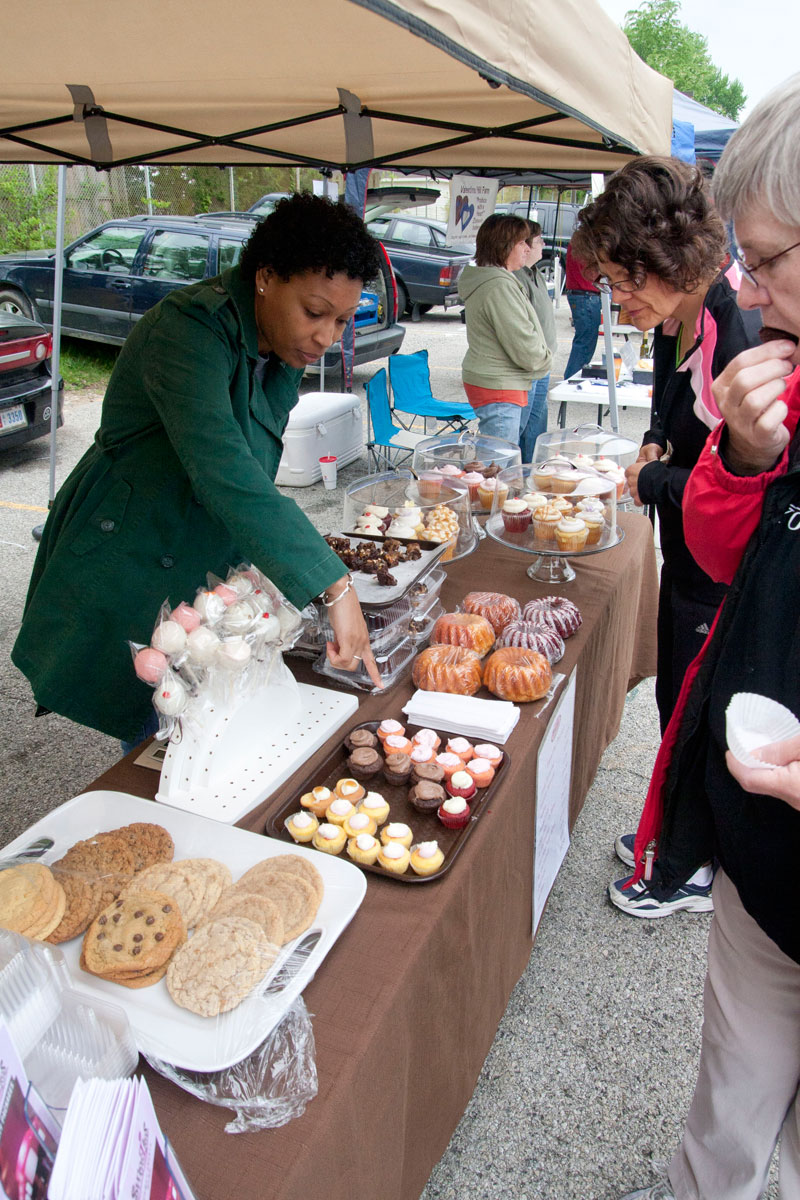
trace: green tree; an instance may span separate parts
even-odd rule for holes
[[[736,120],[747,98],[740,80],[732,79],[715,65],[709,56],[707,39],[680,22],[680,0],[645,0],[638,8],[627,12],[623,28],[635,52],[649,65],[672,80],[676,88],[715,111]]]

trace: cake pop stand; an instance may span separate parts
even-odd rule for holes
[[[549,549],[542,547],[541,543],[534,543],[531,527],[523,533],[509,533],[506,529],[500,512],[489,517],[485,526],[487,535],[502,545],[535,557],[526,571],[528,577],[542,583],[553,584],[570,582],[577,577],[567,558],[579,558],[603,552],[621,543],[625,536],[624,531],[618,526],[604,533],[599,543],[565,555],[559,548]]]
[[[191,719],[182,719],[170,739],[161,772],[156,801],[225,823],[235,823],[280,787],[321,746],[358,710],[358,697],[319,687],[291,682],[267,685],[241,700],[231,697],[226,703],[208,699],[196,707]]]

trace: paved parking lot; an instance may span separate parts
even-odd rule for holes
[[[667,1158],[676,1144],[693,1085],[699,1040],[707,917],[682,913],[660,922],[634,920],[611,908],[603,895],[607,882],[625,874],[611,850],[616,834],[635,828],[657,745],[658,725],[651,683],[645,683],[628,699],[620,735],[606,752],[551,897],[526,972],[514,992],[468,1108],[422,1197],[428,1200],[613,1200],[628,1189],[652,1182],[651,1160]],[[35,552],[30,528],[45,518],[49,446],[43,441],[4,453],[0,459],[0,554],[3,566],[0,599],[0,715],[5,733],[0,751],[4,801],[0,815],[0,840],[6,841],[51,808],[78,793],[119,756],[115,741],[52,715],[34,721],[29,686],[8,660]],[[462,400],[460,365],[467,343],[458,314],[439,310],[408,326],[403,351],[429,348],[435,396]],[[99,418],[100,397],[79,394],[67,397],[65,426],[58,438],[58,482],[62,481],[91,440]],[[343,485],[367,471],[365,458],[341,472],[337,492],[325,492],[321,485],[291,492],[322,531],[338,527]],[[558,314],[559,347],[553,379],[558,380],[572,340],[566,304]],[[641,412],[621,413],[621,431],[638,440],[647,424]],[[354,389],[363,397],[363,386],[378,364],[357,370]],[[603,703],[604,680],[597,679],[598,703]],[[776,1197],[774,1181],[766,1196]]]

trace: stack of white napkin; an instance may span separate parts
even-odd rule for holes
[[[519,707],[511,702],[496,700],[489,700],[434,691],[426,691],[418,689],[402,709],[412,724],[458,733],[473,740],[486,741],[496,744],[504,744],[516,726],[520,716]]]

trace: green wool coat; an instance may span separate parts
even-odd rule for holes
[[[46,525],[32,574],[24,616],[11,658],[30,680],[36,700],[46,708],[118,738],[133,739],[152,712],[152,689],[135,678],[128,641],[148,643],[162,603],[190,602],[210,571],[221,577],[242,560],[252,561],[300,608],[344,574],[343,566],[293,500],[281,495],[273,484],[282,452],[282,436],[303,375],[271,355],[260,375],[252,286],[233,268],[218,277],[170,294],[139,321],[125,343],[110,380],[95,441],[59,491]]]

